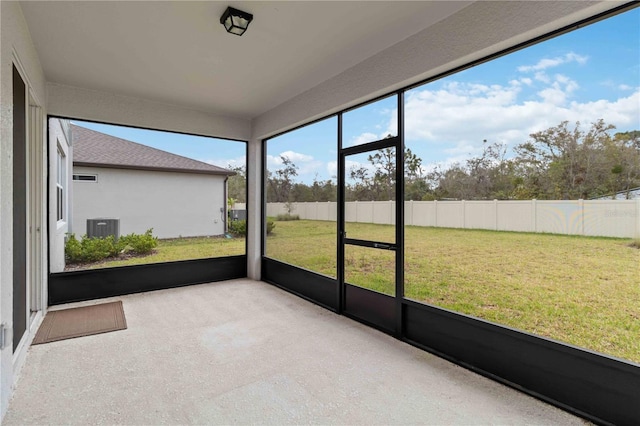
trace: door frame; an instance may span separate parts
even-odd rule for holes
[[[12,342],[14,355],[20,352],[21,346],[29,330],[28,259],[28,219],[29,215],[28,206],[28,173],[27,168],[28,160],[28,102],[29,86],[18,64],[14,63],[12,67],[13,107],[12,125],[13,129],[13,181],[13,271],[12,275],[13,283],[12,312]],[[21,93],[15,93],[19,85]],[[15,119],[19,117],[19,123]]]
[[[337,278],[339,290],[338,301],[338,312],[381,329],[398,337],[402,337],[403,323],[404,274],[404,109],[404,93],[400,91],[395,93],[397,104],[397,136],[387,138],[359,145],[348,147],[343,147],[343,113],[338,114],[338,151],[337,238]],[[345,194],[346,178],[346,156],[376,151],[385,148],[395,148],[395,244],[384,242],[348,238],[346,234],[346,198]],[[345,280],[345,244],[394,251],[395,255],[395,296],[390,296],[349,284]],[[355,305],[348,303],[349,299],[356,301]]]
[[[47,246],[46,225],[46,174],[45,170],[46,158],[44,127],[42,104],[34,92],[31,82],[15,50],[12,50],[12,64],[25,86],[24,112],[25,118],[25,234],[25,283],[26,287],[25,312],[25,330],[18,342],[14,342],[13,359],[14,372],[19,370],[26,355],[26,350],[32,338],[44,315],[46,308],[45,292],[46,278],[46,250]],[[11,341],[17,337],[12,334]]]
[[[29,111],[27,117],[28,128],[27,163],[27,209],[28,213],[27,270],[27,292],[30,318],[33,325],[35,316],[46,308],[46,299],[43,294],[46,281],[46,270],[45,266],[46,252],[46,222],[47,218],[45,213],[46,199],[46,176],[44,172],[46,160],[43,113],[42,109],[30,89],[29,98]]]

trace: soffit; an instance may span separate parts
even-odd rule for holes
[[[229,2],[235,7],[254,14],[254,19],[245,35],[240,37],[226,33],[218,18],[229,3],[215,2],[28,2],[20,3],[47,80],[56,83],[142,98],[235,117],[253,118],[464,8],[472,2],[386,2],[337,2],[329,1],[307,2]]]

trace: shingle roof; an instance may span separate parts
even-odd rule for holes
[[[71,125],[73,153],[73,164],[77,166],[87,166],[146,170],[167,171],[189,173],[224,175],[235,175],[235,172],[213,165],[174,154],[134,142],[112,136],[75,125]]]

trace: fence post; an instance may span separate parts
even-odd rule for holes
[[[466,218],[466,207],[465,200],[462,200],[462,209],[463,229],[467,229]]]
[[[391,224],[395,224],[397,221],[397,217],[395,221],[394,219],[395,207],[395,202],[392,200],[389,201],[390,215],[390,220]]]
[[[496,199],[494,199],[494,219],[495,217],[494,226],[494,230],[497,231],[498,229],[498,200]]]
[[[376,204],[372,199],[371,204],[371,223],[375,223],[375,210]]]
[[[584,236],[584,217],[585,213],[584,208],[584,200],[579,198],[578,202],[580,214],[580,235]]]
[[[434,215],[435,221],[434,225],[435,227],[439,227],[438,222],[438,207],[437,200],[434,200]]]
[[[536,199],[532,199],[531,210],[532,208],[532,232],[538,232],[537,229],[537,201]]]
[[[409,209],[405,209],[410,212],[409,213],[410,218],[406,221],[405,225],[413,225],[414,217],[414,204],[413,200],[410,200]]]
[[[639,197],[636,201],[636,216],[635,214],[636,220],[636,225],[635,238],[639,238],[640,240],[640,199]]]
[[[355,200],[354,209],[355,209],[355,213],[354,222],[358,223],[358,200]]]

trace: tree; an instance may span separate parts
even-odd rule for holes
[[[605,124],[603,120],[597,120],[587,132],[581,131],[579,121],[572,130],[566,120],[556,126],[530,135],[531,140],[517,146],[516,151],[524,184],[533,188],[533,192],[538,198],[555,199],[584,199],[602,195],[610,190],[613,169],[611,160],[617,156],[610,154],[606,155],[607,147],[615,148],[608,133],[616,127]]]
[[[368,161],[374,166],[375,170],[372,183],[371,183],[374,193],[374,197],[377,201],[383,198],[387,200],[395,200],[396,166],[395,148],[391,147],[378,150],[376,153],[368,156]]]
[[[434,182],[435,189],[433,195],[437,198],[462,199],[468,200],[487,199],[510,199],[515,198],[514,194],[517,180],[513,161],[506,158],[507,145],[499,143],[489,143],[483,139],[483,149],[480,155],[469,159],[462,163],[455,163],[446,170],[439,168],[434,169],[428,176],[428,180]]]
[[[586,131],[581,129],[579,121],[572,127],[566,120],[556,126],[531,134],[530,139],[514,147],[515,156],[508,158],[508,148],[506,144],[484,140],[481,154],[460,163],[455,163],[447,168],[436,167],[425,175],[421,159],[408,148],[404,153],[404,178],[405,200],[463,199],[467,200],[490,199],[588,199],[640,187],[640,130],[611,134],[614,127],[599,119]],[[396,172],[396,149],[391,147],[378,150],[367,157],[368,165],[360,164],[347,170],[345,194],[348,201],[380,201],[395,200]],[[281,155],[282,168],[268,173],[267,199],[271,202],[318,201],[336,201],[337,187],[333,180],[320,181],[317,174],[312,184],[293,182],[299,168],[289,159]],[[244,169],[233,169],[239,173],[237,179],[244,185]],[[244,199],[232,194],[230,178],[230,196]]]
[[[357,200],[362,201],[366,200],[368,201],[374,199],[372,184],[372,180],[366,167],[361,165],[362,166],[352,166],[349,172],[349,182],[345,189],[347,201],[353,201]]]
[[[246,203],[246,166],[235,166],[228,165],[228,169],[236,173],[235,175],[229,177],[227,182],[228,194],[228,198],[232,199],[236,202]]]
[[[389,147],[377,151],[366,158],[374,171],[371,176],[369,168],[363,166],[352,168],[349,172],[349,176],[354,183],[346,189],[355,199],[362,200],[387,201],[396,199],[396,147]],[[422,160],[409,149],[405,147],[404,156],[405,199],[409,199],[406,193],[411,192],[410,197],[422,198],[429,188],[423,177]]]
[[[286,202],[284,203],[295,201],[292,192],[294,184],[293,178],[299,174],[297,172],[298,168],[288,157],[280,155],[280,158],[282,163],[282,167],[276,170],[273,173],[269,172],[267,177],[268,183],[268,200],[271,202]]]
[[[318,174],[316,174],[314,178],[313,182],[310,188],[311,196],[311,201],[325,202],[330,201],[336,201],[337,197],[337,186],[334,184],[332,179],[324,180],[318,180]]]
[[[609,191],[612,194],[623,191],[627,194],[625,198],[629,199],[630,190],[640,186],[640,131],[636,130],[630,132],[616,133],[606,148],[611,168],[611,175]]]

